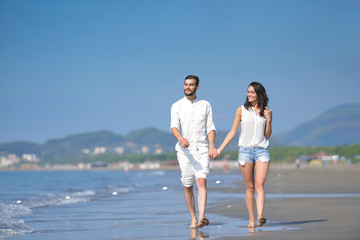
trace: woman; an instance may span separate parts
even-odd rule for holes
[[[262,84],[257,82],[252,82],[248,88],[246,101],[244,105],[237,108],[232,128],[229,132],[221,145],[217,150],[219,155],[235,136],[241,122],[241,133],[239,139],[239,150],[238,163],[246,185],[246,203],[249,215],[249,225],[246,227],[255,228],[254,201],[254,191],[256,188],[257,196],[256,201],[258,218],[257,216],[257,226],[261,226],[266,223],[266,218],[263,217],[263,213],[265,202],[264,184],[267,176],[270,163],[270,155],[268,149],[269,142],[268,139],[272,132],[271,121],[272,123],[272,112],[267,106],[269,100],[267,96],[266,91]]]

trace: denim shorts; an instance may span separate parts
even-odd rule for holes
[[[270,154],[268,148],[256,147],[242,147],[242,145],[239,149],[238,161],[243,167],[245,164],[245,162],[255,163],[260,160],[262,161],[260,162],[269,162],[270,160]]]

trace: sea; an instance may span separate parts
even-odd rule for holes
[[[251,232],[245,227],[248,223],[247,216],[243,218],[233,218],[215,214],[206,214],[212,224],[198,230],[189,230],[190,217],[185,203],[179,170],[142,170],[126,172],[122,171],[95,170],[91,171],[0,171],[0,240],[65,240],[82,239],[95,240],[145,239],[149,240],[170,239],[214,239],[225,236],[248,236]],[[243,181],[239,170],[230,170],[225,174],[221,171],[214,170],[210,174],[207,184],[210,189],[223,186],[236,188],[239,182]],[[208,208],[222,202],[237,201],[244,201],[244,194],[226,193],[208,190]],[[272,224],[266,227],[262,227],[260,231],[276,231],[293,230],[289,227]],[[275,198],[287,197],[274,195]],[[233,206],[222,206],[229,209]]]

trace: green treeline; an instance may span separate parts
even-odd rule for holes
[[[325,152],[332,155],[338,155],[343,156],[352,160],[352,162],[359,162],[359,160],[354,157],[360,154],[360,144],[356,144],[354,145],[323,147],[320,146],[316,147],[298,147],[300,146],[287,147],[281,146],[269,148],[272,161],[277,162],[292,162],[296,158],[303,155],[312,155],[321,152]],[[42,159],[41,164],[62,164],[89,163],[100,162],[108,164],[120,161],[128,161],[134,163],[138,163],[146,161],[171,161],[176,159],[176,152],[171,153],[157,154],[123,154],[125,155],[109,154],[94,155],[75,157],[56,157],[49,159]],[[222,153],[218,160],[222,160],[225,156],[227,159],[236,160],[238,155],[238,151],[227,151]]]
[[[277,162],[286,162],[288,163],[294,161],[294,159],[300,156],[307,155],[312,155],[321,152],[325,152],[331,155],[338,155],[343,156],[350,159],[354,162],[356,161],[354,157],[360,154],[360,144],[354,144],[356,145],[338,146],[324,147],[320,146],[314,147],[306,147],[298,146],[286,147],[282,146],[274,147],[270,147],[269,149],[272,161]],[[232,151],[222,154],[222,155],[226,154],[230,154],[230,159],[237,159],[238,151]]]
[[[100,162],[108,164],[117,162],[122,161],[128,161],[134,163],[140,163],[148,160],[151,161],[171,161],[176,159],[176,153],[152,154],[126,154],[122,155],[114,154],[104,154],[94,155],[75,157],[54,157],[50,159],[42,159],[41,162],[42,165],[49,163],[50,164],[64,164],[87,163],[91,163]]]

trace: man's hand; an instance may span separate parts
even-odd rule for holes
[[[188,140],[186,138],[182,137],[182,136],[177,128],[171,128],[171,131],[173,135],[179,142],[182,147],[185,148],[189,147],[189,145],[190,145]]]
[[[208,154],[210,159],[215,159],[215,158],[219,157],[219,155],[216,149],[214,148],[209,148],[209,150]]]
[[[189,141],[185,138],[180,138],[179,141],[180,145],[184,148],[190,147],[189,146]]]

